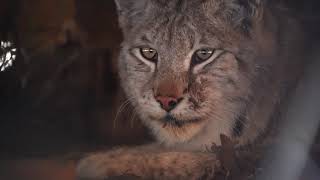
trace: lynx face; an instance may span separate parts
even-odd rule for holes
[[[219,137],[221,133],[232,136],[241,133],[239,128],[244,126],[242,120],[252,91],[252,83],[257,75],[256,70],[259,65],[257,58],[260,46],[254,34],[259,29],[258,18],[258,10],[259,2],[251,3],[240,3],[235,0],[172,0],[168,1],[162,0],[117,0],[120,24],[124,34],[124,40],[119,60],[119,69],[123,88],[143,121],[150,127],[159,141],[169,145],[189,143],[202,136],[209,136],[208,141],[219,143]]]

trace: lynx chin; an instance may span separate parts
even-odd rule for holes
[[[186,172],[193,168],[204,167],[212,157],[204,153],[205,148],[213,143],[220,145],[220,135],[224,134],[237,142],[239,146],[251,144],[264,139],[272,125],[277,122],[278,117],[288,98],[289,90],[293,88],[301,72],[304,49],[304,39],[298,22],[292,18],[286,9],[262,0],[115,0],[117,6],[120,26],[124,35],[124,39],[119,57],[119,72],[123,89],[138,113],[140,118],[151,131],[157,140],[157,144],[144,147],[114,150],[106,153],[91,156],[81,162],[78,169],[81,175],[88,177],[106,177],[126,170],[133,174],[150,177],[182,178],[189,177]],[[138,161],[147,159],[143,166],[156,171],[149,174],[135,166],[129,166],[130,162]],[[121,163],[115,166],[114,162]],[[189,163],[183,164],[187,159]]]

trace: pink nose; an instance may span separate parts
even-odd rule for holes
[[[156,99],[158,101],[162,108],[168,112],[175,108],[178,103],[179,103],[180,99],[172,97],[162,96],[157,96]]]

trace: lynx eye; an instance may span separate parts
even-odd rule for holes
[[[143,58],[144,58],[150,61],[155,62],[157,61],[157,51],[155,49],[147,47],[143,47],[145,48],[140,48],[140,52]]]
[[[195,64],[199,64],[211,58],[214,53],[214,49],[206,48],[202,49],[200,49],[195,52],[192,59],[192,64],[197,65]]]

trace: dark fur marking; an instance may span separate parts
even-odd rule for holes
[[[242,135],[245,121],[244,122],[245,118],[241,115],[236,119],[236,121],[233,128],[233,135],[234,137],[238,137]]]
[[[244,107],[243,109],[236,118],[235,121],[233,128],[233,136],[236,137],[240,137],[243,133],[243,132],[246,122],[247,111],[248,107],[247,109],[248,104],[246,103],[244,103]],[[237,101],[239,101],[243,103],[243,102],[247,102],[243,99],[237,99]]]
[[[196,109],[200,108],[200,106],[198,102],[192,97],[190,97],[189,100],[193,105],[194,109]]]
[[[183,9],[183,6],[184,0],[178,0],[177,5],[176,3],[176,8],[177,12],[181,13]]]

